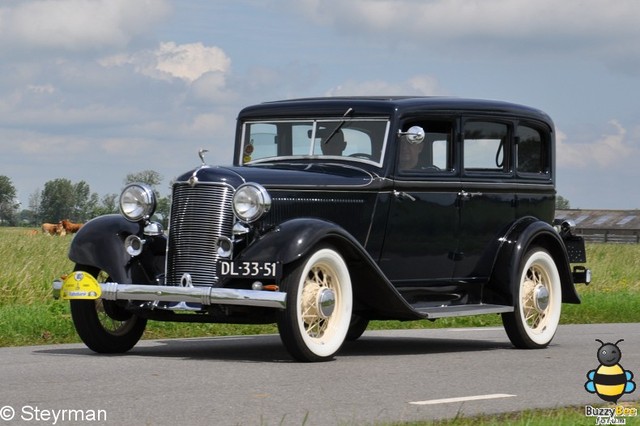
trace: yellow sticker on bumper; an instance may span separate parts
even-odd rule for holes
[[[61,298],[67,300],[76,300],[80,299],[91,300],[99,298],[101,294],[101,287],[95,278],[87,272],[77,271],[69,275],[63,282],[61,290]]]

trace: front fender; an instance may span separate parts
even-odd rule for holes
[[[131,257],[125,250],[123,242],[128,235],[141,233],[140,225],[126,220],[120,215],[114,214],[97,217],[91,220],[84,225],[74,237],[69,252],[68,256],[74,263],[96,267],[108,273],[115,282],[122,283],[133,283],[131,268],[127,267],[130,261]]]
[[[238,259],[248,259],[260,261],[271,261],[275,260],[285,265],[293,262],[303,257],[322,240],[331,239],[345,240],[352,246],[361,246],[349,233],[334,223],[318,219],[310,218],[308,219],[293,219],[282,223],[268,232],[262,235],[248,247],[239,254]]]
[[[553,258],[557,266],[560,277],[562,289],[562,303],[581,303],[574,285],[567,251],[561,237],[551,225],[532,217],[525,217],[514,224],[505,236],[501,239],[502,243],[494,266],[492,276],[488,288],[494,298],[493,303],[502,303],[515,304],[517,295],[517,287],[519,283],[519,270],[524,256],[532,246],[539,246],[547,250]]]
[[[338,250],[348,264],[355,298],[362,310],[372,317],[402,319],[421,319],[425,316],[417,312],[409,305],[383,273],[362,245],[346,231],[335,223],[313,218],[300,218],[284,222],[261,236],[237,256],[236,260],[261,261],[277,261],[283,264],[283,274],[287,273],[287,266],[303,258],[320,244],[330,244]]]

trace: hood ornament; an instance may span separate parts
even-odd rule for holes
[[[203,166],[206,164],[204,158],[204,153],[208,152],[208,150],[206,149],[200,149],[198,152],[198,154]]]
[[[188,180],[189,186],[193,187],[198,183],[198,179],[197,174],[199,170],[206,167],[207,166],[204,159],[204,154],[209,151],[206,149],[201,149],[198,151],[198,155],[202,163],[199,169],[194,170],[193,174],[192,175]]]

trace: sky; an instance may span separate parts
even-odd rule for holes
[[[167,196],[173,178],[200,164],[198,149],[208,149],[207,163],[231,165],[236,116],[241,107],[270,100],[314,96],[371,95],[430,95],[503,100],[540,108],[554,119],[557,135],[557,191],[576,209],[640,209],[640,24],[640,2],[636,0],[199,0],[5,0],[0,3],[0,174],[11,178],[23,208],[28,208],[29,198],[48,181],[59,178],[86,182],[100,196],[121,191],[126,174],[155,169],[165,178],[158,191]]]

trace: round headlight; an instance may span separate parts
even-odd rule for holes
[[[271,199],[265,188],[256,183],[247,183],[238,187],[233,197],[233,209],[235,214],[242,222],[249,223],[257,220],[270,210],[271,204]]]
[[[119,204],[120,210],[123,216],[128,220],[135,222],[148,218],[154,213],[156,206],[156,198],[154,192],[147,184],[135,183],[126,186],[120,195]]]

